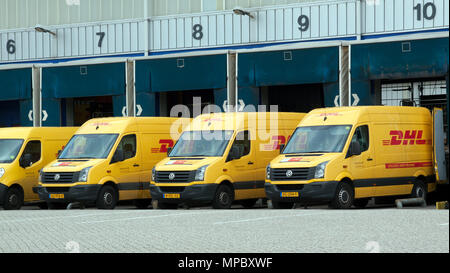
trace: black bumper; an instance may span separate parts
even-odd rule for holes
[[[150,185],[150,192],[152,199],[164,203],[207,203],[212,202],[218,186],[217,184],[205,184],[203,185],[196,185],[185,187],[180,191],[174,191],[170,190],[170,187],[161,187],[153,185]],[[165,198],[165,194],[180,194],[180,198],[172,199],[174,198]]]
[[[0,184],[0,205],[3,205],[4,200],[6,192],[8,189],[8,187],[6,185],[2,184]]]
[[[270,183],[265,183],[265,190],[268,198],[273,201],[278,202],[312,203],[329,202],[334,198],[337,188],[338,182],[336,181],[330,181],[326,182],[315,182],[308,184],[303,185],[297,184],[299,189],[295,190],[290,189],[288,190],[283,190],[283,188],[277,186]],[[282,197],[281,194],[288,192],[297,192],[299,197],[288,197],[290,198]]]
[[[59,203],[60,202],[64,203],[71,202],[92,202],[97,200],[98,195],[101,185],[80,185],[76,186],[64,188],[64,187],[59,188],[51,187],[39,186],[34,189],[39,196],[39,200],[50,202],[55,202]],[[52,194],[64,194],[64,198],[60,199],[54,199],[49,196]]]

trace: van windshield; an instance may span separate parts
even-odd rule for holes
[[[352,127],[351,125],[340,125],[338,126],[323,126],[301,127],[297,128],[284,150],[282,154],[291,154],[314,153],[341,153],[347,140]]]
[[[103,159],[107,158],[115,142],[118,137],[118,134],[90,134],[88,135],[76,135],[72,137],[72,138],[62,152],[58,159]]]
[[[171,152],[169,156],[174,157],[219,157],[223,155],[228,144],[233,135],[234,131],[188,131],[183,133]]]
[[[13,162],[16,158],[21,148],[24,141],[23,139],[0,139],[0,163],[6,163],[8,164]]]

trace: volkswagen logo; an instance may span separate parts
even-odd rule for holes
[[[169,175],[169,179],[172,180],[176,179],[175,178],[175,174],[174,173],[170,173]]]
[[[56,174],[54,177],[54,181],[58,181],[60,178],[60,174]]]
[[[288,170],[286,173],[286,177],[288,177],[289,178],[293,176],[293,171],[292,170]]]

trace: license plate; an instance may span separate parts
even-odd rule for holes
[[[64,194],[50,194],[50,199],[64,199]]]
[[[164,194],[164,198],[167,199],[180,199],[180,194]]]
[[[297,198],[299,197],[299,193],[297,192],[282,192],[281,195],[282,198]]]

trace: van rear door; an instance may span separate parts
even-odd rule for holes
[[[433,111],[433,150],[434,148],[433,155],[434,165],[436,173],[436,177],[437,181],[442,183],[447,182],[448,184],[447,170],[447,166],[445,153],[444,136],[443,113],[442,109],[436,108]]]

